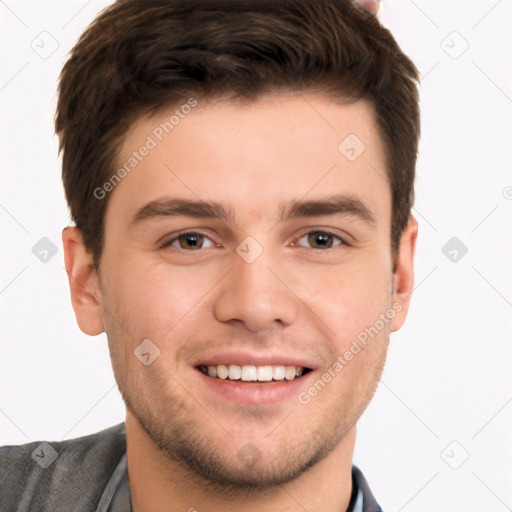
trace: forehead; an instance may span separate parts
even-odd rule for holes
[[[164,194],[190,199],[215,201],[227,204],[235,216],[254,219],[270,214],[271,209],[276,215],[286,202],[306,197],[311,200],[326,194],[341,193],[363,196],[378,209],[390,210],[390,191],[386,176],[383,151],[371,106],[362,101],[349,104],[336,103],[324,97],[309,94],[290,97],[273,97],[245,103],[228,101],[204,102],[194,100],[162,110],[150,117],[139,118],[132,126],[119,153],[118,166],[129,170],[115,189],[110,200],[114,206],[120,202],[133,209]]]

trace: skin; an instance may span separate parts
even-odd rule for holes
[[[374,15],[377,15],[379,11],[380,7],[380,0],[358,0],[358,3],[365,9],[369,12]]]
[[[351,469],[357,422],[373,395],[384,366],[390,333],[399,329],[405,320],[413,286],[413,261],[418,225],[412,217],[401,239],[397,268],[393,271],[390,237],[391,223],[391,192],[385,177],[384,156],[371,109],[364,101],[342,106],[318,95],[266,97],[250,104],[202,101],[118,184],[109,199],[105,222],[105,245],[98,274],[77,229],[69,226],[62,233],[73,306],[80,329],[89,335],[107,334],[115,376],[126,404],[127,453],[132,502],[135,511],[188,510],[231,511],[346,510],[351,495]],[[358,335],[393,307],[399,311],[308,404],[299,403],[296,394],[273,404],[239,404],[209,389],[194,364],[219,352],[242,349],[256,353],[285,354],[304,359],[315,369],[303,378],[299,391],[305,391],[327,371]],[[134,214],[148,202],[167,196],[188,200],[215,201],[231,212],[233,219],[199,218],[184,215],[162,216],[131,224]],[[325,214],[280,220],[280,215],[292,201],[321,200],[334,194],[360,199],[374,216],[374,224],[349,213]],[[155,127],[169,116],[170,109],[152,117],[139,119],[128,133],[120,155],[120,162],[144,143]],[[348,134],[356,134],[367,148],[353,163],[337,149]],[[133,354],[143,339],[150,339],[161,352],[150,366],[144,366]],[[255,239],[264,251],[252,264],[241,258],[235,248],[249,236]],[[202,249],[182,248],[176,234],[185,231],[206,235]],[[260,456],[252,465],[236,455],[250,441]],[[325,232],[326,247],[307,235],[316,229]],[[158,241],[175,240],[171,247],[162,248]]]

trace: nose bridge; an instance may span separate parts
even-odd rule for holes
[[[294,295],[276,275],[273,269],[279,267],[278,261],[271,251],[263,250],[256,256],[249,240],[249,247],[241,243],[233,259],[233,268],[224,282],[223,288],[217,299],[215,306],[215,312],[218,320],[224,322],[237,321],[242,322],[251,332],[266,329],[276,322],[286,325],[292,323],[297,313],[298,304]],[[253,250],[252,258],[246,257]],[[240,248],[247,251],[240,254]]]

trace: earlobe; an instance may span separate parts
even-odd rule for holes
[[[399,249],[398,260],[395,271],[393,275],[393,293],[392,297],[393,305],[396,314],[391,323],[391,329],[393,332],[398,330],[403,324],[407,315],[414,285],[414,258],[418,229],[418,224],[416,219],[411,214],[411,216],[406,228],[401,237]]]
[[[101,295],[98,280],[98,276],[94,266],[92,254],[87,251],[83,243],[83,238],[79,229],[75,227],[65,227],[62,232],[62,238],[66,272],[68,276],[72,305],[79,328],[86,334],[94,336],[104,332],[102,317]]]

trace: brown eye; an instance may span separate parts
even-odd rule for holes
[[[315,249],[329,249],[337,245],[342,245],[344,244],[343,240],[336,236],[331,233],[323,231],[313,231],[302,236],[299,240],[299,245],[304,246]]]
[[[204,236],[199,234],[193,233],[185,233],[178,237],[179,244],[182,249],[198,249],[202,248],[204,241]]]
[[[186,232],[178,235],[176,237],[169,240],[161,245],[161,248],[171,247],[184,250],[191,251],[209,248],[211,248],[215,246],[214,242],[208,237],[202,234],[194,232]]]

